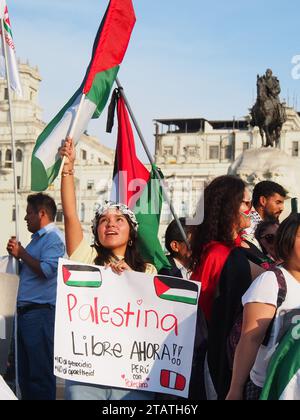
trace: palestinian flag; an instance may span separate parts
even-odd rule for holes
[[[181,279],[165,276],[155,276],[153,281],[154,281],[155,292],[159,298],[167,300],[172,301],[180,302],[188,304],[197,305],[198,297],[198,285],[195,283]]]
[[[268,367],[267,375],[263,390],[260,399],[263,400],[300,400],[300,324],[295,325],[285,335],[273,355]]]
[[[71,265],[63,265],[62,268],[63,281],[67,286],[80,287],[90,287],[99,288],[102,283],[102,279],[101,272],[99,268],[95,266],[85,265]]]
[[[132,130],[124,99],[120,96],[118,99],[117,109],[118,117],[118,137],[116,149],[114,171],[114,184],[115,192],[112,196],[113,201],[119,202],[125,204],[133,210],[139,223],[138,236],[141,253],[145,260],[154,264],[158,271],[163,267],[169,267],[170,263],[164,254],[158,239],[158,231],[159,227],[162,202],[162,194],[159,182],[153,169],[149,172],[143,164],[141,163],[136,154],[135,144]]]
[[[14,45],[8,10],[5,0],[0,0],[0,17],[3,21],[4,33],[4,37],[6,45],[7,58],[8,64],[8,69],[11,89],[13,90],[20,96],[22,95],[22,91],[15,51],[15,45]],[[0,55],[0,76],[6,79],[6,70],[4,50],[4,46],[2,40],[2,29],[0,26],[0,40],[1,44]]]
[[[186,383],[186,379],[184,376],[173,371],[165,370],[161,370],[160,381],[161,386],[167,388],[182,391],[185,389]]]
[[[73,139],[76,145],[85,130],[91,118],[98,118],[107,102],[113,84],[126,51],[135,21],[135,17],[132,0],[111,0],[100,26],[93,47],[92,57],[82,84],[77,91],[39,136],[33,151],[31,163],[31,190],[36,191],[46,190],[57,176],[61,165],[61,159],[58,153],[59,148],[69,132],[83,94],[85,95],[75,129]]]

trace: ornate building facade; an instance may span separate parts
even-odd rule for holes
[[[229,168],[243,152],[249,149],[256,149],[261,147],[261,139],[259,129],[251,127],[249,123],[250,117],[240,120],[207,120],[203,118],[173,119],[154,119],[155,131],[155,160],[157,165],[162,171],[165,177],[176,213],[180,216],[190,216],[194,213],[201,193],[208,182],[217,176],[226,174]],[[287,121],[283,126],[279,148],[290,156],[293,162],[300,166],[300,154],[299,150],[300,140],[300,116],[293,108],[286,107]],[[164,207],[161,229],[162,233],[172,218],[165,204]]]
[[[235,160],[246,150],[262,147],[258,129],[249,126],[249,118],[231,121],[221,120],[207,120],[202,118],[155,119],[155,162],[163,172],[169,195],[178,216],[192,216],[201,193],[206,184],[215,177],[226,173]],[[26,208],[26,196],[30,194],[31,166],[31,154],[37,138],[45,126],[41,116],[42,110],[38,102],[38,95],[41,78],[37,69],[25,64],[20,63],[19,68],[23,89],[23,98],[13,97],[13,109],[16,149],[16,169],[19,205],[20,241],[25,244],[31,239],[24,220]],[[102,145],[98,139],[85,133],[77,146],[77,159],[75,173],[78,211],[86,236],[90,239],[90,228],[96,202],[110,198],[110,192],[114,158],[114,150]],[[0,243],[0,255],[4,255],[6,243],[9,236],[15,233],[15,218],[11,140],[8,110],[8,99],[5,79],[0,81],[0,189],[1,211],[0,225],[2,241]],[[300,163],[299,143],[300,139],[300,116],[292,108],[286,107],[287,120],[283,127],[279,149],[286,152],[296,164]],[[58,208],[57,223],[63,230],[63,216],[60,201],[60,180],[58,179],[46,190],[56,201]],[[168,206],[164,203],[161,221],[160,236],[162,238],[167,225],[172,219]]]

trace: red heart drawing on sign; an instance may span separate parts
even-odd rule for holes
[[[142,301],[144,300],[140,299],[138,301],[137,299],[137,304],[140,305],[144,302]]]
[[[122,374],[121,377],[123,379],[125,379],[125,374]]]

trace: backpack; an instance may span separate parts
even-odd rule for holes
[[[227,355],[230,369],[233,369],[233,364],[235,352],[237,346],[241,335],[243,319],[243,310],[241,310],[237,316],[232,328],[227,339]],[[287,286],[285,278],[281,270],[278,267],[274,266],[267,271],[272,271],[275,273],[279,289],[278,291],[277,304],[277,311],[284,301],[286,297],[287,291]],[[273,325],[276,316],[276,312],[267,330],[264,340],[262,344],[267,347],[269,341]]]

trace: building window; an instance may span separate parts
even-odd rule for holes
[[[81,149],[81,156],[82,160],[86,160],[87,158],[87,154],[86,150]]]
[[[226,145],[228,146],[225,146],[224,157],[227,161],[228,160],[232,159],[232,147],[231,145]]]
[[[247,142],[243,142],[243,151],[250,149],[249,148],[249,143]]]
[[[0,165],[1,167],[2,159],[2,152],[0,149]]]
[[[92,180],[88,180],[87,183],[87,190],[93,190],[94,188],[94,181]]]
[[[196,147],[194,147],[188,146],[186,152],[187,150],[187,155],[191,156],[195,156],[196,154]]]
[[[4,100],[8,100],[8,88],[5,88],[4,91]]]
[[[299,156],[299,142],[297,141],[293,141],[292,144],[292,156],[297,157]]]
[[[17,176],[17,188],[19,191],[21,184],[21,176]]]
[[[12,220],[13,222],[16,221],[16,210],[15,206],[13,206],[12,211]]]
[[[80,216],[80,221],[83,222],[85,221],[85,204],[83,203],[81,203]]]
[[[17,162],[21,162],[22,160],[22,151],[21,149],[17,149],[16,154],[16,160]]]
[[[63,214],[62,205],[59,203],[57,206],[56,221],[57,222],[63,222]]]
[[[164,150],[164,154],[167,156],[172,156],[173,154],[173,147],[171,146],[167,146],[169,147],[165,147]]]
[[[215,159],[213,160],[219,159],[219,146],[209,146],[209,159],[211,160]]]
[[[7,149],[5,155],[5,167],[8,168],[12,168],[12,154],[10,149]]]

